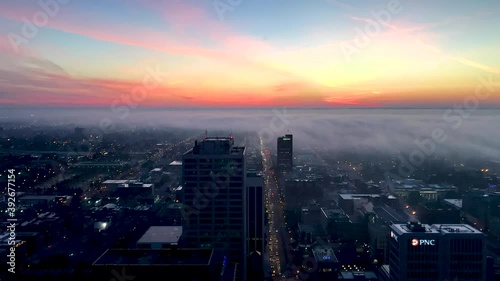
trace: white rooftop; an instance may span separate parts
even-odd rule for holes
[[[462,199],[444,199],[445,202],[458,208],[462,208]]]
[[[343,199],[350,200],[348,199],[364,198],[368,197],[373,198],[379,198],[380,196],[380,194],[339,194],[339,196]]]
[[[107,180],[102,183],[104,184],[123,184],[128,182],[128,180]]]
[[[137,243],[178,243],[179,239],[182,234],[182,226],[151,226],[143,235],[138,241]]]
[[[431,227],[443,233],[482,233],[482,232],[469,225],[465,224],[435,224]]]
[[[408,224],[392,224],[391,229],[395,231],[399,235],[406,233],[421,233],[448,234],[452,233],[457,234],[482,234],[482,232],[467,224],[432,224],[434,225],[421,224],[421,226],[425,228],[425,232],[417,232],[410,229]]]

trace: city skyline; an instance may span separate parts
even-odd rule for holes
[[[148,85],[147,91],[138,93],[137,107],[271,107],[275,106],[310,107],[449,107],[474,95],[481,80],[497,82],[500,74],[500,57],[496,51],[500,44],[494,10],[499,4],[494,1],[483,1],[479,3],[458,3],[450,1],[431,3],[392,0],[375,3],[325,0],[314,4],[298,1],[279,2],[249,1],[163,1],[85,2],[84,1],[12,1],[1,4],[0,17],[0,58],[2,74],[0,100],[2,106],[62,107],[89,106],[110,107],[118,98],[125,105],[132,97],[135,87]],[[492,95],[479,106],[500,107],[500,97]]]

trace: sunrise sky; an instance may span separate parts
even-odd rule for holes
[[[17,0],[0,2],[0,106],[108,106],[118,103],[135,102],[144,107],[225,106],[368,107],[448,107],[473,95],[481,77],[500,82],[500,2],[495,0],[467,1],[446,0],[430,1],[402,0],[398,1],[298,0],[129,0],[59,0]],[[159,85],[150,84],[142,96],[132,95],[134,87],[140,87],[154,69],[162,73]],[[500,106],[500,89],[482,103],[489,106]],[[39,2],[57,3],[58,9],[42,7]],[[27,21],[36,24],[37,31],[29,30]]]

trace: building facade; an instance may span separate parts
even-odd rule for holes
[[[288,134],[286,135],[278,138],[277,141],[277,162],[278,170],[281,172],[289,172],[292,170],[293,164],[293,135]]]
[[[391,224],[391,237],[389,245],[389,260],[391,281],[436,281],[453,280],[486,281],[486,246],[485,235],[477,229],[465,224],[440,224],[428,225],[416,223],[409,223],[405,224]]]
[[[247,266],[248,276],[247,280],[262,280],[264,276],[264,259],[265,245],[264,212],[264,180],[261,173],[258,173],[254,171],[249,171],[247,174],[246,184],[247,196],[247,220],[248,224],[247,228],[248,232],[246,236],[248,255],[248,268]]]
[[[247,249],[246,237],[247,229],[247,217],[245,213],[247,201],[247,194],[245,190],[246,175],[245,170],[245,148],[234,145],[234,137],[207,137],[200,142],[196,141],[194,147],[185,153],[182,160],[183,166],[183,191],[181,201],[183,205],[183,235],[186,247],[203,248],[212,248],[232,262],[239,263],[243,269],[246,263]]]

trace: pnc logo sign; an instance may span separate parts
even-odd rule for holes
[[[432,239],[412,239],[411,241],[411,245],[415,247],[421,245],[426,245],[435,246],[436,244],[436,240]]]

